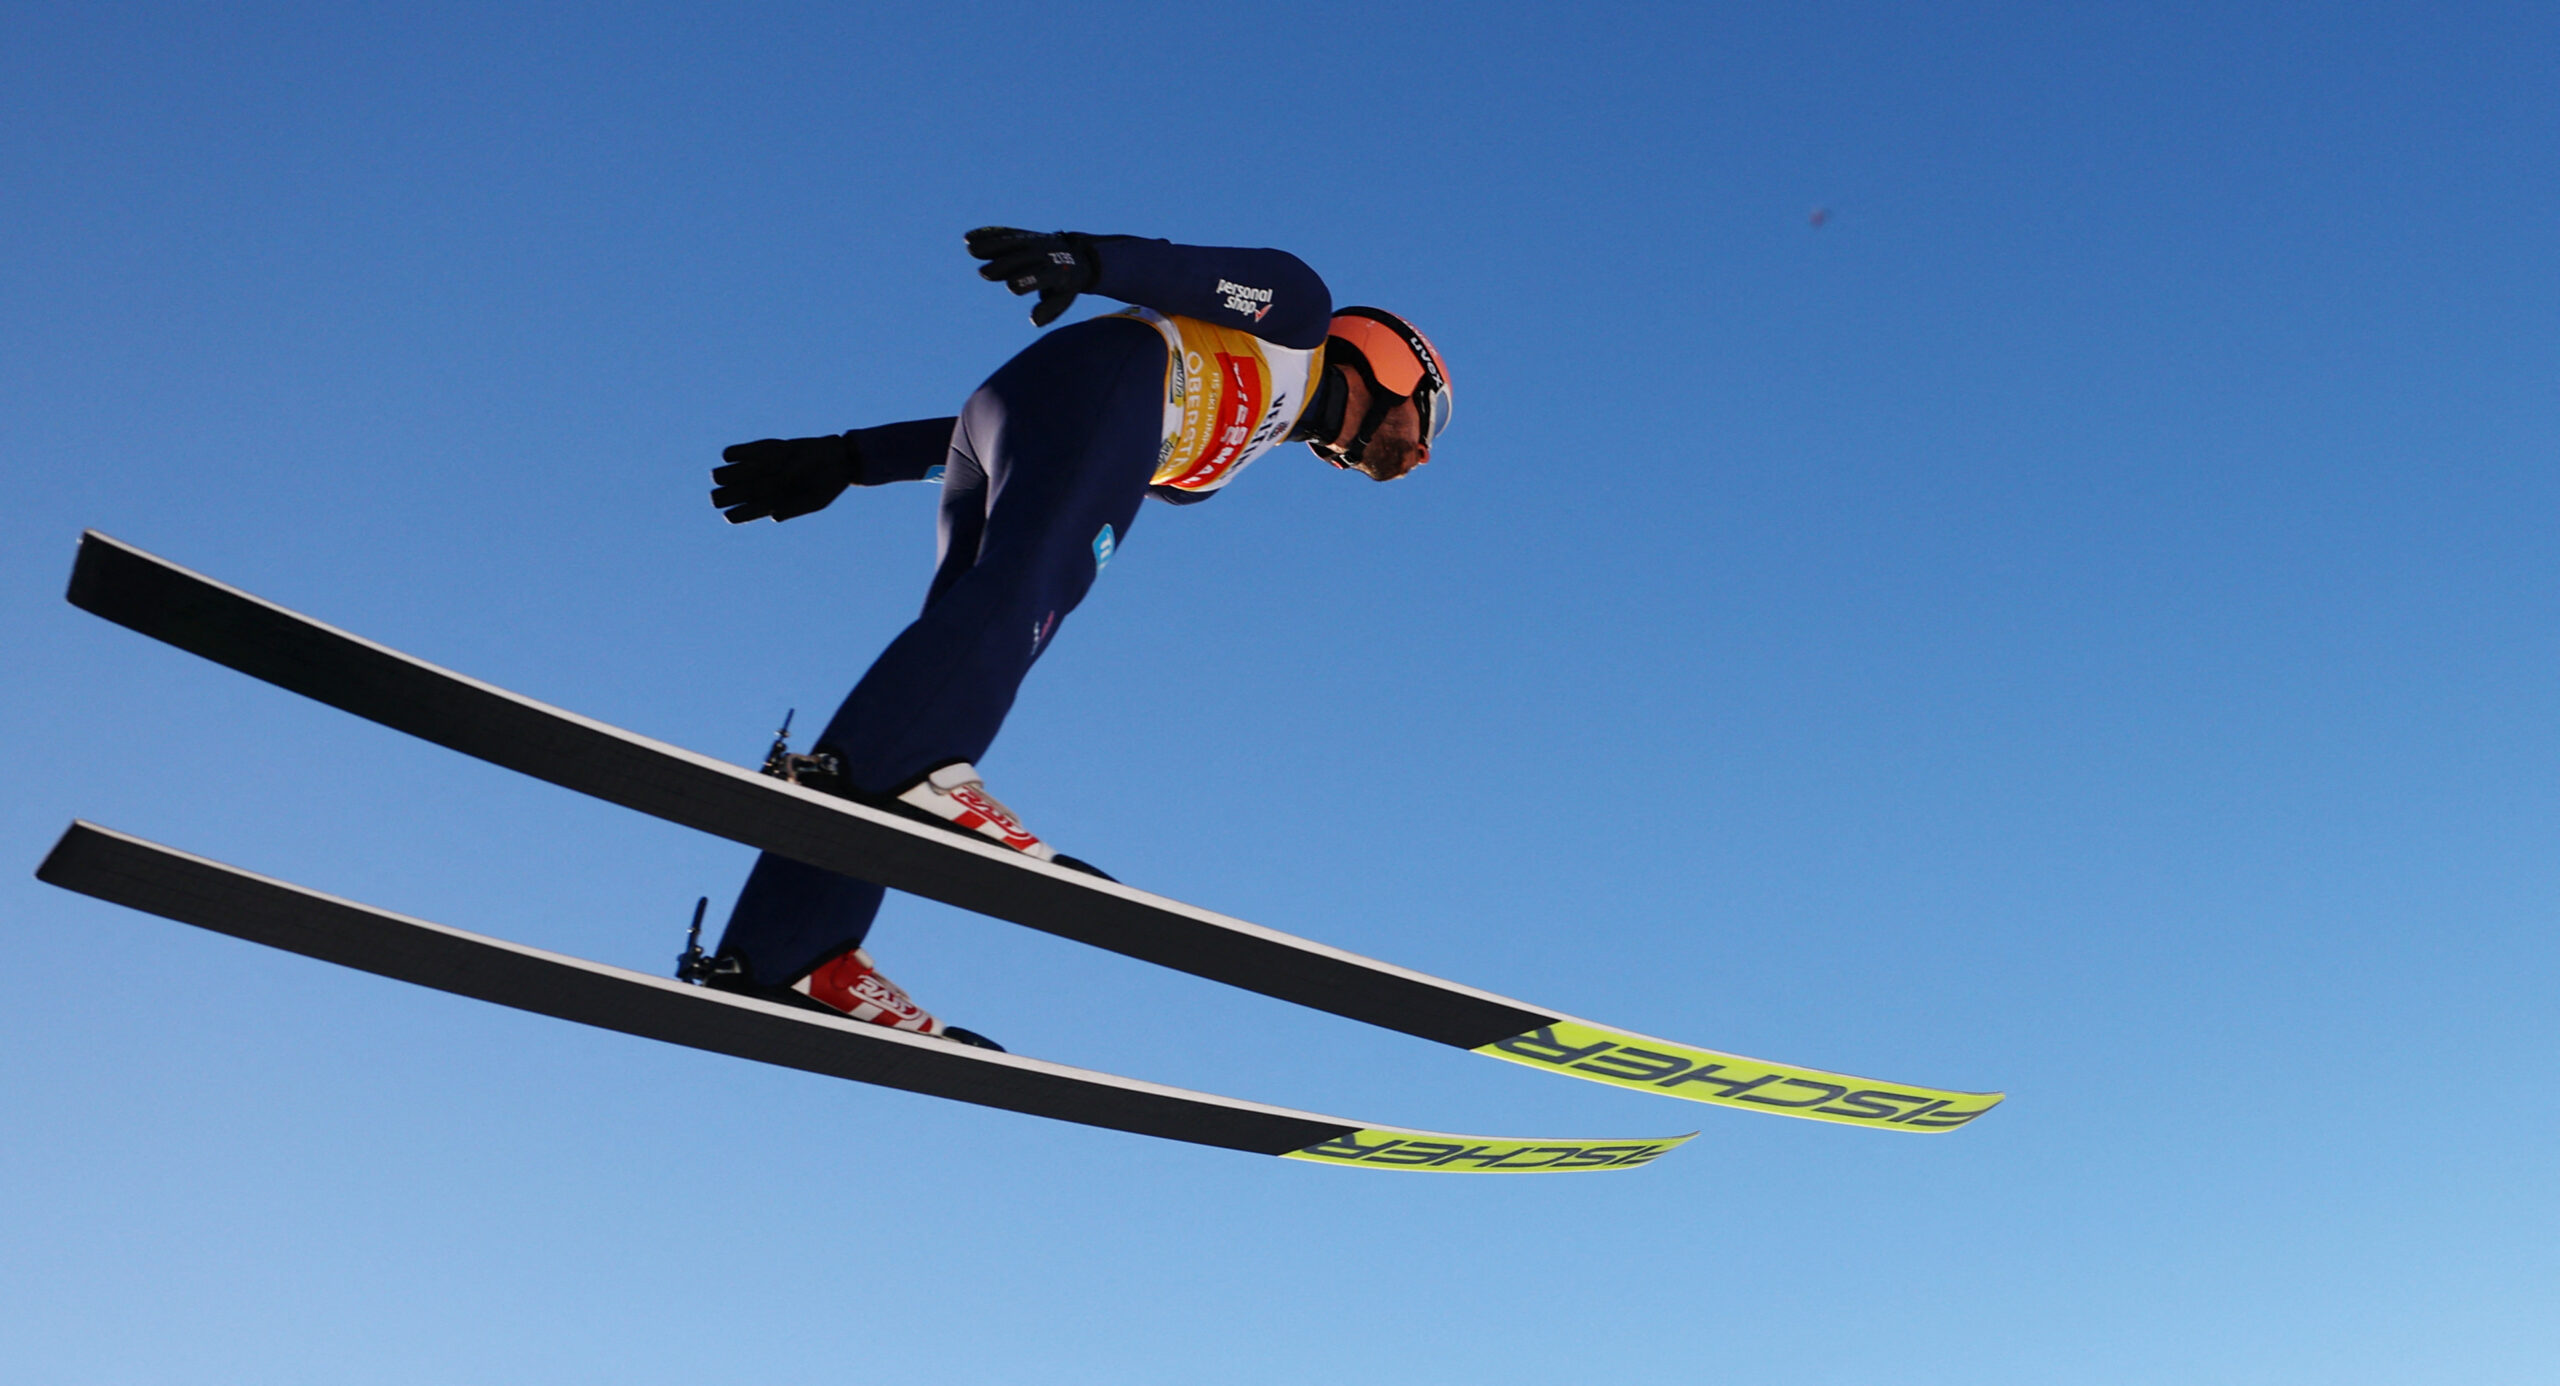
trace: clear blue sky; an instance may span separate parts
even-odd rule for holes
[[[1027,6],[138,6],[0,6],[0,647],[0,904],[15,965],[0,973],[0,1375],[45,1383],[707,1381],[2541,1382],[2560,1358],[2560,1132],[2543,1074],[2560,1048],[2560,568],[2560,14],[2547,5],[1963,7]],[[1350,300],[1404,309],[1447,349],[1463,403],[1435,466],[1389,488],[1276,454],[1209,507],[1147,509],[984,767],[1044,835],[1140,884],[1298,933],[1657,1034],[1794,1061],[2014,1096],[1970,1130],[1911,1139],[1690,1107],[1542,1077],[901,898],[873,944],[928,1005],[1041,1057],[1376,1121],[1519,1134],[1705,1134],[1650,1170],[1582,1179],[1418,1179],[1291,1166],[772,1071],[401,987],[51,891],[26,874],[74,814],[375,904],[625,965],[665,968],[695,894],[726,906],[749,853],[427,748],[108,627],[60,601],[77,530],[102,530],[428,658],[709,753],[751,760],[784,707],[823,712],[914,608],[931,560],[929,490],[866,492],[790,525],[723,526],[701,493],[722,444],[943,413],[1031,334],[1017,302],[972,278],[959,233],[989,221],[1291,248]]]

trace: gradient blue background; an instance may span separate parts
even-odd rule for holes
[[[0,1361],[41,1382],[2541,1382],[2560,1353],[2554,903],[2560,896],[2560,478],[2560,13],[2548,5],[1611,7],[1365,6],[150,6],[0,5],[0,784]],[[1462,405],[1437,465],[1389,488],[1276,454],[1210,507],[1149,510],[1038,672],[986,769],[1043,834],[1147,887],[1408,965],[1692,1043],[2014,1097],[1964,1132],[1911,1139],[1661,1102],[1547,1079],[902,897],[873,938],[892,973],[940,1011],[1039,1056],[1368,1120],[1516,1134],[1704,1135],[1650,1170],[1595,1179],[1423,1179],[1293,1166],[776,1072],[401,987],[54,892],[26,874],[74,814],[378,905],[630,966],[665,968],[696,893],[724,908],[750,854],[423,746],[147,642],[59,599],[84,525],[433,660],[696,749],[749,761],[786,705],[821,714],[912,611],[932,561],[928,489],[868,492],[788,526],[720,524],[701,493],[722,444],[945,412],[1030,334],[1019,303],[972,278],[958,234],[987,221],[1292,248],[1351,300],[1407,310],[1448,350]]]

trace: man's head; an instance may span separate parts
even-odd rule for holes
[[[1429,461],[1432,442],[1446,427],[1453,409],[1453,393],[1445,363],[1430,342],[1401,318],[1376,308],[1346,307],[1332,319],[1325,348],[1326,380],[1310,409],[1314,431],[1305,437],[1313,451],[1336,467],[1358,470],[1380,482],[1398,478]]]

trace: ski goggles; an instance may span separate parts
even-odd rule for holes
[[[1347,308],[1330,320],[1328,335],[1342,339],[1360,351],[1372,381],[1384,392],[1414,400],[1420,418],[1422,437],[1433,441],[1446,429],[1455,408],[1446,365],[1429,340],[1398,316],[1373,308]]]

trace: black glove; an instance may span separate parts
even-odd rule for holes
[[[713,469],[711,500],[733,525],[768,516],[778,522],[823,509],[849,486],[861,483],[861,459],[848,434],[799,439],[767,439],[730,446],[721,453],[725,464]]]
[[[1030,315],[1033,325],[1045,327],[1062,315],[1078,295],[1092,289],[1098,278],[1098,263],[1091,237],[1073,232],[1042,233],[1007,227],[980,227],[965,234],[968,253],[989,262],[978,269],[982,279],[1005,283],[1017,296],[1037,292],[1039,297]]]

